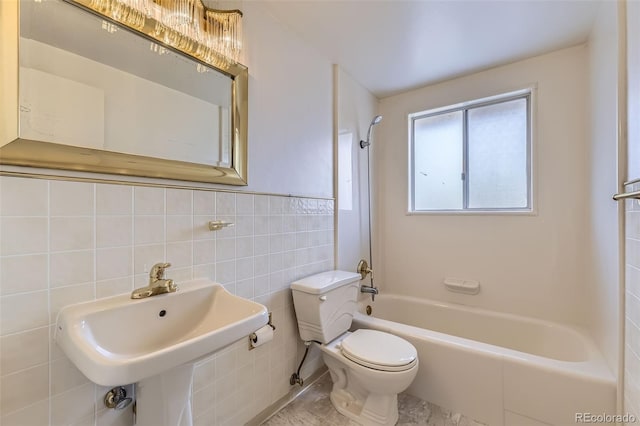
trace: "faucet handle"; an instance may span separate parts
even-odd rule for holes
[[[364,280],[369,273],[373,273],[374,272],[372,270],[365,259],[361,259],[357,266],[357,271],[361,276],[361,280]]]
[[[150,278],[153,280],[159,280],[164,278],[164,275],[165,269],[171,267],[171,263],[161,263],[163,262],[155,264],[151,269],[150,272]]]

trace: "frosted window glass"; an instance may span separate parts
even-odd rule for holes
[[[414,210],[430,210],[463,209],[463,183],[461,179],[463,160],[463,140],[462,110],[414,120]]]
[[[516,100],[470,109],[468,113],[468,175],[469,183],[468,208],[524,208],[528,206],[527,147],[527,99]]]

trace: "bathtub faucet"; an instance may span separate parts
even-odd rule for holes
[[[361,293],[367,293],[372,295],[372,299],[379,293],[377,288],[372,286],[366,286],[362,285],[360,289]]]

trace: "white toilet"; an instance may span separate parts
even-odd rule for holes
[[[363,425],[394,425],[398,420],[397,394],[405,390],[415,378],[418,368],[417,352],[414,346],[405,340],[385,332],[363,329],[349,332],[359,293],[360,274],[342,271],[330,271],[303,278],[291,284],[297,321],[301,338],[305,341],[316,341],[323,352],[323,358],[330,372],[334,384],[330,397],[335,408],[342,414]]]

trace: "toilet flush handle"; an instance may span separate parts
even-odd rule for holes
[[[327,296],[325,295],[323,295],[318,298],[322,301],[326,301],[327,300]]]

